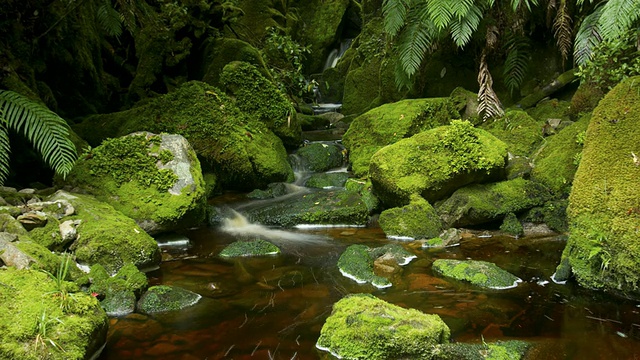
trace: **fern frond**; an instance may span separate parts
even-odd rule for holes
[[[468,12],[469,12],[472,7],[475,7],[475,1],[473,0],[457,0],[459,1],[454,1],[451,5],[451,13],[453,17],[453,18],[457,18],[460,19],[466,17]]]
[[[602,13],[599,20],[599,29],[603,40],[614,40],[620,37],[625,32],[630,29],[633,25],[640,17],[640,0],[611,0],[604,4]]]
[[[57,173],[64,177],[70,172],[77,157],[75,146],[69,138],[69,128],[65,120],[43,106],[21,95],[11,91],[0,90],[0,111],[7,128],[12,129],[24,135],[41,155],[44,161]]]
[[[477,29],[483,16],[483,15],[480,9],[474,5],[468,11],[462,18],[454,18],[451,25],[451,29],[450,29],[452,38],[458,47],[464,47],[470,40],[473,34]]]
[[[521,86],[527,71],[530,58],[529,45],[528,38],[526,37],[515,34],[510,34],[507,38],[505,45],[508,53],[504,65],[504,83],[512,94]]]
[[[8,130],[6,126],[6,121],[4,118],[3,112],[0,108],[0,185],[2,185],[6,179],[9,173],[10,161],[10,146],[8,134]]]
[[[452,19],[452,5],[456,0],[426,0],[427,10],[431,21],[439,31],[441,31],[448,27]]]
[[[408,25],[405,27],[398,40],[399,59],[403,69],[409,78],[414,75],[420,66],[424,58],[425,54],[429,51],[433,44],[433,39],[435,35],[435,30],[430,23],[426,23],[419,21],[408,21]]]
[[[531,5],[533,5],[537,6],[538,4],[538,0],[511,0],[511,3],[513,11],[515,12],[524,4],[529,12],[531,11]]]
[[[490,74],[486,60],[486,54],[483,52],[481,59],[478,77],[478,81],[480,88],[478,94],[478,110],[482,115],[485,121],[490,118],[505,115],[497,95],[492,88],[493,82],[491,74]]]
[[[562,56],[563,62],[567,60],[573,46],[572,35],[572,20],[567,8],[566,0],[561,0],[553,25],[554,36],[556,37],[557,45]]]
[[[404,89],[410,90],[413,85],[411,79],[407,74],[404,69],[401,62],[396,62],[394,69],[394,76],[396,88],[400,91]]]
[[[602,37],[601,37],[598,23],[604,7],[599,7],[594,10],[594,12],[585,17],[580,26],[575,38],[574,47],[574,60],[577,65],[583,65],[591,58],[594,47],[602,41]]]
[[[557,1],[559,0],[548,0],[546,11],[546,21],[547,27],[551,27],[554,13],[557,8]]]
[[[382,8],[383,15],[384,21],[384,28],[386,33],[393,37],[397,35],[400,30],[405,24],[407,13],[408,8],[408,4],[403,0],[384,0]]]
[[[122,24],[124,20],[123,16],[116,10],[112,7],[110,1],[105,1],[97,8],[97,21],[102,28],[109,36],[113,36],[117,37],[122,34]]]

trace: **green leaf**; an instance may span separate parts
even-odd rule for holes
[[[458,47],[463,47],[469,42],[473,34],[477,29],[483,16],[483,15],[480,9],[474,5],[468,9],[468,12],[461,18],[453,20],[451,26],[451,34],[452,38]]]
[[[384,20],[384,24],[385,32],[392,37],[396,36],[400,30],[405,24],[407,13],[408,4],[403,0],[384,0],[382,9]]]

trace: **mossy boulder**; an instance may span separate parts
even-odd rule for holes
[[[504,178],[504,170],[507,160],[507,148],[506,144],[484,130],[475,128],[467,121],[453,120],[450,125],[438,127],[399,141],[376,152],[372,158],[369,171],[375,194],[388,206],[401,206],[409,204],[411,194],[418,194],[428,201],[433,202],[449,195],[459,188],[472,183],[494,181]]]
[[[145,314],[152,314],[173,311],[178,311],[196,304],[201,299],[201,295],[179,287],[163,285],[151,286],[141,297],[137,304],[137,310]]]
[[[258,256],[275,255],[280,253],[280,249],[273,244],[267,241],[259,239],[255,239],[250,241],[237,241],[227,246],[220,252],[219,256],[224,258],[235,257],[249,257]]]
[[[481,127],[486,130],[507,144],[509,153],[518,156],[530,156],[538,147],[543,140],[542,131],[543,122],[537,121],[524,111],[520,110],[511,110],[506,112],[504,116],[493,121],[488,121]]]
[[[249,117],[261,121],[281,139],[287,147],[297,147],[301,142],[301,126],[297,119],[297,115],[292,104],[273,82],[265,78],[254,65],[245,62],[235,61],[225,66],[219,80],[226,91],[235,101],[235,105]]]
[[[146,275],[139,270],[134,264],[127,264],[120,269],[114,276],[110,276],[106,269],[101,265],[97,264],[92,266],[88,276],[91,284],[89,288],[89,291],[102,299],[101,305],[109,316],[120,316],[128,314],[134,311],[137,298],[148,287],[148,281]]]
[[[342,166],[344,158],[343,157],[342,148],[334,143],[322,143],[319,142],[306,145],[300,148],[296,151],[296,155],[300,158],[302,168],[308,170],[315,172],[320,172],[325,171]]]
[[[640,205],[638,194],[638,180],[640,176],[640,161],[637,157],[640,153],[638,146],[640,142],[640,77],[636,76],[623,81],[611,90],[595,109],[587,130],[581,160],[575,175],[567,209],[570,227],[570,235],[562,257],[568,259],[575,277],[581,286],[609,291],[631,298],[640,299],[640,261],[640,244],[638,240],[638,227],[640,223]]]
[[[372,249],[364,245],[356,244],[348,247],[342,254],[339,259],[337,264],[340,271],[344,276],[362,284],[369,283],[378,288],[384,288],[392,286],[392,284],[388,277],[377,273],[374,268],[374,263],[379,257],[386,256],[393,260],[395,264],[400,266],[408,264],[416,256],[406,250],[398,244],[390,244],[380,247]]]
[[[369,219],[367,207],[358,193],[342,189],[317,190],[311,193],[300,193],[294,196],[285,198],[272,204],[267,208],[247,209],[246,217],[252,222],[273,226],[291,227],[302,224],[331,225],[339,224],[346,225],[365,225]]]
[[[333,188],[344,187],[349,175],[345,172],[333,172],[331,173],[326,173],[312,174],[309,178],[305,183],[305,187],[316,188]]]
[[[469,260],[437,259],[432,266],[433,272],[440,275],[462,281],[468,282],[476,286],[489,289],[507,289],[516,287],[518,283],[523,280],[491,263],[483,261]]]
[[[581,117],[580,120],[566,127],[555,135],[548,137],[534,159],[534,167],[531,173],[531,179],[541,183],[548,187],[554,194],[560,197],[565,197],[569,194],[575,173],[578,167],[585,137],[585,133],[591,117],[590,114]]]
[[[382,105],[356,117],[343,137],[343,143],[348,150],[353,172],[355,176],[362,176],[367,174],[371,158],[375,152],[383,147],[426,130],[439,126],[449,124],[450,120],[459,117],[452,101],[448,98],[431,98],[429,99],[410,99]]]
[[[563,233],[568,231],[568,221],[566,211],[568,204],[568,199],[562,199],[558,200],[553,200],[546,202],[543,206],[535,207],[526,212],[523,217],[523,221],[538,223],[544,223],[552,230]]]
[[[526,355],[532,344],[528,342],[519,340],[510,340],[506,341],[501,341],[482,343],[466,343],[460,342],[438,345],[433,353],[432,360],[518,360],[528,358]]]
[[[425,314],[415,309],[405,309],[389,303],[370,295],[360,294],[347,296],[334,304],[332,312],[323,326],[316,347],[322,350],[328,351],[338,358],[379,360],[385,359],[428,358],[433,348],[439,344],[448,342],[450,334],[448,326],[436,315]]]
[[[80,190],[93,195],[99,200],[107,203],[134,220],[146,231],[151,234],[200,225],[204,221],[206,208],[205,186],[199,162],[194,151],[183,136],[167,134],[135,133],[128,136],[106,140],[79,160],[64,182],[66,187]]]
[[[180,86],[174,91],[142,103],[131,109],[115,113],[90,116],[73,128],[93,146],[98,146],[104,138],[122,136],[137,131],[178,134],[184,136],[199,156],[204,168],[213,170],[221,186],[229,189],[248,190],[265,187],[269,183],[293,180],[293,172],[287,160],[287,154],[281,140],[263,123],[243,113],[227,95],[219,89],[202,82],[192,81]]]
[[[231,38],[221,38],[209,37],[205,42],[204,46],[203,65],[202,63],[203,70],[202,81],[217,87],[221,87],[220,77],[225,66],[230,63],[236,61],[240,61],[251,64],[264,76],[268,78],[270,74],[267,68],[260,51],[250,44],[239,39]]]
[[[521,223],[518,219],[514,213],[510,213],[505,216],[501,225],[500,230],[508,234],[518,237],[524,235],[524,229]]]
[[[379,221],[380,226],[387,236],[391,238],[410,239],[430,239],[438,236],[443,228],[439,216],[431,205],[418,195],[412,195],[410,203],[403,207],[387,209],[380,214]]]
[[[88,359],[96,355],[106,341],[108,326],[108,318],[96,299],[82,292],[67,292],[68,287],[66,282],[62,284],[65,297],[54,295],[62,290],[56,286],[56,282],[43,272],[31,270],[18,270],[9,268],[0,270],[0,358],[10,360],[66,359]]]
[[[133,263],[139,268],[149,268],[157,266],[160,261],[160,251],[156,241],[141,228],[134,221],[117,210],[107,203],[101,202],[89,195],[73,194],[58,190],[49,200],[68,200],[76,210],[76,214],[68,218],[81,221],[77,228],[78,238],[69,249],[75,253],[77,261],[87,265],[101,264],[110,273],[114,273],[128,263]]]
[[[436,210],[446,227],[458,227],[481,224],[500,219],[510,213],[518,213],[543,204],[551,198],[549,190],[541,184],[528,180],[517,178],[517,179],[488,184],[475,184],[460,189],[455,192],[446,200],[436,203]]]
[[[251,199],[261,200],[273,198],[285,195],[288,191],[286,183],[273,183],[269,184],[265,190],[260,189],[256,189],[247,194],[247,197]]]
[[[365,181],[357,179],[349,178],[345,184],[345,189],[350,191],[357,192],[361,196],[362,200],[365,204],[370,214],[378,210],[382,206],[379,200],[372,190],[372,185],[370,181]]]

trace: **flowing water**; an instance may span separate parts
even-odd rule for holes
[[[333,228],[298,230],[273,229],[250,223],[237,213],[230,215],[222,227],[205,227],[188,231],[171,239],[161,239],[164,259],[159,269],[148,274],[152,284],[169,284],[186,288],[204,296],[199,303],[183,311],[150,316],[135,314],[111,319],[108,342],[100,359],[321,359],[329,356],[314,347],[322,326],[331,311],[332,305],[347,294],[366,292],[398,305],[440,315],[452,330],[452,341],[476,342],[515,339],[531,340],[538,345],[529,357],[535,359],[640,359],[640,305],[580,288],[571,283],[564,285],[555,284],[551,279],[565,243],[562,237],[531,238],[489,237],[468,237],[458,246],[438,250],[420,248],[409,243],[402,243],[418,257],[403,268],[402,274],[392,279],[393,287],[381,289],[359,284],[341,275],[336,265],[341,252],[350,244],[364,244],[375,247],[389,242],[379,228]],[[439,258],[489,260],[523,279],[517,288],[503,291],[488,291],[433,276],[430,263]],[[225,246],[248,235],[268,239],[281,247],[282,255],[229,261],[216,256]]]

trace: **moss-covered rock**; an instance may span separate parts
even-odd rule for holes
[[[88,290],[101,296],[108,296],[109,292],[114,292],[129,291],[139,296],[148,287],[148,281],[146,275],[139,270],[134,264],[129,263],[120,268],[116,274],[111,276],[103,266],[99,264],[91,266],[89,274],[89,279],[91,284]]]
[[[385,210],[380,214],[379,223],[386,235],[391,238],[410,239],[427,239],[437,237],[440,233],[442,229],[441,221],[433,207],[425,200],[418,195],[412,195],[410,204],[400,208],[393,208]]]
[[[258,256],[275,255],[280,253],[280,249],[273,244],[267,241],[259,239],[255,239],[250,241],[236,241],[227,246],[220,252],[219,256],[224,257],[243,257]]]
[[[585,83],[581,83],[571,99],[570,114],[575,117],[577,117],[584,113],[590,113],[597,106],[599,101],[603,98],[604,94],[600,88],[594,84],[586,82]]]
[[[226,92],[235,99],[235,105],[249,117],[261,121],[281,139],[286,146],[293,147],[298,146],[301,141],[301,127],[297,119],[297,115],[292,104],[287,98],[274,84],[263,76],[254,65],[244,62],[237,61],[227,64],[224,68],[220,80]]]
[[[438,345],[433,352],[432,360],[516,360],[523,359],[532,345],[528,342],[516,340],[510,340],[508,341],[502,341],[490,342],[481,344],[477,343],[465,343],[461,342]]]
[[[326,173],[312,174],[309,178],[305,183],[305,187],[316,188],[329,188],[344,187],[349,175],[345,172],[334,172],[332,173]]]
[[[93,146],[98,146],[104,138],[122,136],[137,131],[150,131],[156,133],[167,133],[183,135],[194,149],[205,167],[213,169],[222,187],[243,190],[249,190],[265,187],[268,183],[293,180],[293,172],[287,160],[286,151],[281,140],[260,121],[249,117],[239,110],[232,100],[219,89],[202,82],[193,81],[184,84],[172,92],[140,104],[132,109],[115,113],[91,116],[73,128]]]
[[[150,287],[141,297],[137,304],[137,310],[146,314],[151,314],[163,312],[176,311],[189,307],[195,304],[201,299],[200,295],[185,289],[173,286],[161,285]]]
[[[356,244],[348,247],[340,257],[337,264],[340,271],[343,275],[359,283],[369,283],[378,288],[384,288],[392,286],[391,282],[387,277],[377,274],[374,268],[374,262],[379,258],[385,255],[395,262],[395,264],[400,266],[408,264],[415,256],[398,244],[390,244],[380,247],[372,249],[364,245]]]
[[[252,222],[273,226],[291,227],[299,224],[354,225],[365,225],[368,220],[368,209],[358,193],[340,189],[330,190],[320,190],[310,193],[301,193],[284,199],[271,205],[267,208],[260,208],[247,210],[247,218]]]
[[[635,299],[640,298],[640,275],[639,271],[640,245],[638,241],[638,229],[640,225],[640,205],[638,194],[638,180],[640,176],[640,163],[638,159],[640,138],[640,77],[636,76],[623,81],[610,91],[595,109],[587,130],[581,161],[575,176],[567,210],[570,226],[569,239],[562,258],[568,258],[575,278],[582,286],[610,291]]]
[[[502,223],[500,227],[500,230],[508,234],[518,237],[524,235],[524,229],[521,223],[518,219],[514,213],[508,213],[504,218]]]
[[[53,201],[63,199],[70,202],[76,210],[76,214],[68,218],[81,221],[77,228],[78,238],[72,245],[70,249],[74,252],[78,261],[88,265],[101,264],[109,273],[114,273],[127,263],[132,263],[141,268],[156,267],[160,261],[160,250],[155,240],[150,236],[132,220],[106,203],[101,202],[88,195],[75,194],[59,191],[49,199]]]
[[[448,342],[450,331],[447,325],[436,315],[425,314],[413,309],[405,309],[369,295],[358,294],[349,296],[334,304],[332,313],[323,326],[320,337],[316,345],[319,349],[331,352],[335,356],[339,358],[376,360],[381,359],[427,358],[436,345]]]
[[[343,143],[348,150],[353,172],[356,176],[365,176],[369,168],[370,160],[374,153],[383,147],[426,130],[439,126],[449,124],[450,120],[459,117],[453,103],[447,98],[432,98],[428,99],[411,99],[383,105],[375,108],[355,118],[343,138]]]
[[[549,190],[541,184],[528,180],[518,178],[511,180],[489,184],[475,184],[460,189],[455,192],[447,199],[436,204],[435,208],[446,227],[456,227],[476,225],[500,219],[510,213],[518,213],[543,204],[551,198]]]
[[[542,131],[542,126],[544,123],[537,121],[522,110],[511,110],[506,112],[504,116],[493,121],[488,121],[481,127],[486,130],[507,144],[509,153],[518,156],[530,156],[543,140]]]
[[[119,211],[133,219],[146,231],[151,234],[199,225],[204,221],[206,204],[204,181],[197,156],[185,138],[179,135],[142,133],[136,133],[131,135],[107,140],[79,160],[64,182],[67,187],[82,190],[111,205]]]
[[[65,281],[60,289],[54,280],[42,272],[30,270],[0,269],[0,358],[10,360],[66,359],[89,359],[99,350],[106,340],[108,325],[108,319],[95,298],[80,292],[68,293]]]
[[[438,127],[418,134],[381,149],[372,156],[369,172],[375,194],[386,204],[392,206],[400,206],[408,204],[412,194],[418,194],[428,201],[433,202],[453,193],[458,188],[473,183],[499,180],[504,177],[504,169],[507,159],[507,148],[504,143],[484,130],[475,128],[467,121],[453,120],[450,125]]]
[[[307,131],[319,130],[323,130],[327,128],[331,125],[329,119],[325,117],[316,115],[309,115],[298,113],[296,116],[301,126],[302,130]]]
[[[568,231],[568,221],[566,211],[568,204],[568,199],[562,199],[560,200],[552,200],[539,207],[535,207],[526,212],[523,218],[523,221],[538,223],[544,223],[552,230],[563,233]]]
[[[565,197],[569,194],[573,180],[576,171],[580,160],[580,156],[584,142],[584,135],[591,117],[588,113],[578,121],[568,126],[555,135],[548,137],[534,159],[534,167],[531,173],[531,179],[541,183],[548,187],[555,195]]]
[[[469,260],[437,259],[432,266],[432,270],[436,273],[446,277],[469,282],[474,285],[485,288],[494,289],[507,289],[516,287],[518,283],[523,280],[491,263],[483,261]]]
[[[344,158],[343,157],[342,148],[336,144],[332,143],[312,143],[298,149],[296,153],[300,160],[303,168],[315,172],[320,172],[325,171],[342,166]]]
[[[19,209],[12,207],[2,207],[7,208],[7,212],[3,212],[3,210],[0,210],[0,232],[6,232],[18,235],[27,235],[28,233],[26,229],[22,225],[11,213],[15,214],[17,217],[20,213]],[[13,208],[17,211],[9,211],[9,208]]]
[[[350,178],[345,184],[345,189],[349,191],[357,192],[361,196],[362,200],[365,204],[370,214],[378,210],[381,206],[380,202],[376,195],[372,192],[372,185],[370,181],[364,181],[356,179]]]
[[[247,194],[247,197],[251,199],[261,200],[278,197],[284,195],[288,192],[286,183],[272,183],[267,186],[267,189],[264,190],[260,189],[256,189]]]
[[[203,65],[204,73],[201,80],[215,87],[221,87],[220,77],[225,66],[234,61],[240,61],[251,64],[256,67],[261,74],[268,78],[270,74],[267,68],[260,51],[247,42],[234,38],[217,38],[211,37],[205,40],[204,48]]]

